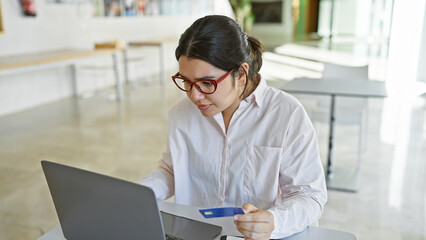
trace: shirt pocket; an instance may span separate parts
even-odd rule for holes
[[[282,148],[276,147],[268,147],[249,144],[247,150],[245,162],[244,183],[244,193],[246,196],[247,201],[257,205],[261,208],[263,204],[269,205],[273,204],[277,197],[279,192],[279,178],[280,160],[283,150]]]

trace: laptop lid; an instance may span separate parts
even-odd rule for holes
[[[68,240],[119,239],[165,239],[165,233],[184,239],[212,239],[221,232],[221,227],[164,213],[160,213],[155,196],[153,191],[148,187],[92,172],[48,161],[41,161],[42,166],[51,194],[61,226],[64,235]]]

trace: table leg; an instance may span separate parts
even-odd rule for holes
[[[333,139],[334,132],[335,114],[335,95],[331,95],[330,117],[329,130],[328,154],[327,165],[327,180],[329,180],[333,178]]]
[[[165,74],[164,70],[165,72],[164,59],[164,46],[162,43],[159,47],[159,54],[160,70],[160,80],[161,84],[164,84],[165,82]]]
[[[113,59],[114,72],[115,76],[116,86],[116,100],[118,101],[122,99],[122,88],[119,77],[119,73],[118,60],[117,53],[113,53],[112,55]]]
[[[127,49],[124,49],[123,52],[124,67],[125,83],[128,84],[130,82],[129,77],[129,73],[128,58],[128,54]]]
[[[333,158],[334,136],[335,118],[336,117],[335,112],[335,106],[336,96],[331,94],[330,118],[329,139],[329,143],[327,165],[327,171],[326,175],[327,187],[330,189],[349,192],[357,192],[357,185],[358,171],[357,169],[353,169],[341,167],[337,168],[335,165],[334,167]]]
[[[73,93],[74,97],[78,98],[78,90],[77,73],[76,66],[75,64],[71,64],[71,73],[72,83]]]

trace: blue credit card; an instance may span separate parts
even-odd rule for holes
[[[233,216],[236,214],[244,214],[244,212],[242,208],[240,207],[223,207],[219,208],[215,208],[203,209],[199,209],[200,213],[206,218],[210,218],[225,217]]]

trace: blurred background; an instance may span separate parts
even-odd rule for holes
[[[261,73],[269,85],[282,88],[299,79],[327,80],[331,71],[334,79],[376,82],[385,85],[386,97],[367,98],[336,96],[335,108],[333,164],[337,186],[329,184],[329,200],[318,226],[354,233],[360,239],[386,239],[415,240],[426,239],[426,2],[421,0],[129,0],[0,0],[0,239],[36,239],[59,224],[40,165],[42,159],[59,162],[137,182],[155,169],[166,144],[168,109],[185,96],[174,85],[169,77],[179,69],[174,54],[180,34],[197,18],[212,14],[227,15],[237,20],[248,34],[259,38],[266,48]],[[327,167],[330,127],[331,95],[291,93],[303,104],[317,132],[323,164]],[[110,52],[99,54],[102,49],[114,52],[112,59]]]

